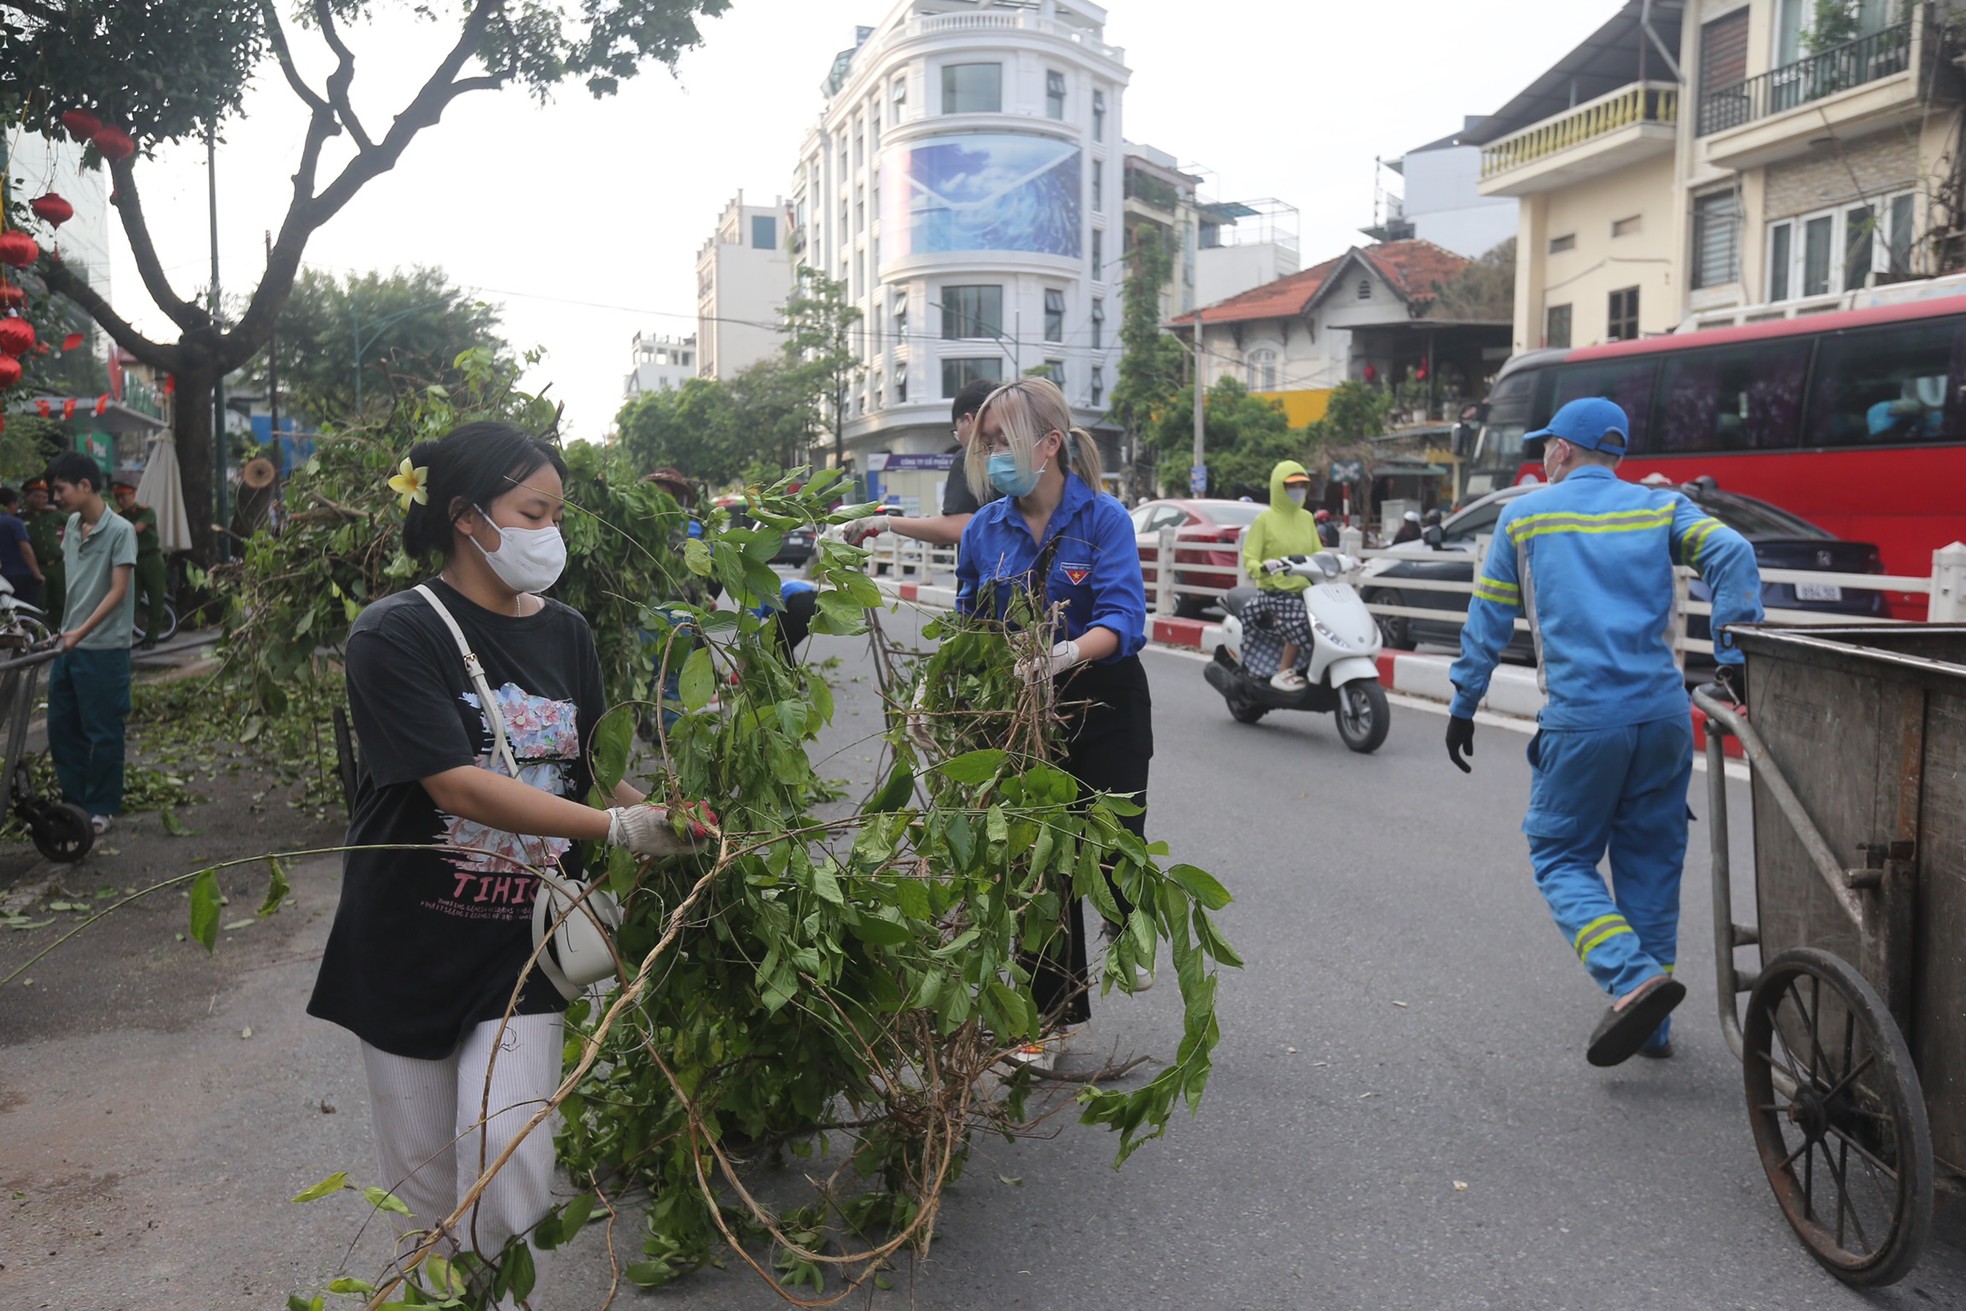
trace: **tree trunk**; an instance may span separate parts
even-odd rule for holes
[[[213,377],[208,369],[176,374],[173,413],[173,432],[179,458],[185,507],[192,540],[191,560],[204,567],[216,561],[213,546],[214,497],[213,492]]]

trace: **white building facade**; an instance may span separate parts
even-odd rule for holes
[[[84,268],[91,287],[108,299],[111,293],[110,278],[108,178],[105,169],[84,167],[82,144],[68,141],[53,141],[33,133],[12,134],[5,150],[9,195],[25,203],[53,191],[72,205],[75,214],[52,233],[46,223],[35,222],[30,229],[44,248],[56,248],[70,269]]]
[[[781,199],[768,206],[745,205],[742,191],[725,208],[712,235],[700,249],[697,262],[699,312],[696,352],[698,376],[725,381],[757,362],[781,353],[781,312],[792,286],[792,264],[786,247],[787,207]]]
[[[861,314],[862,354],[845,425],[846,456],[865,472],[869,456],[941,453],[950,445],[950,400],[971,379],[1008,380],[1042,367],[1064,388],[1079,426],[1098,431],[1116,378],[1124,251],[1122,101],[1129,76],[1122,51],[1103,42],[1104,9],[1081,0],[1047,0],[1014,9],[968,0],[904,0],[834,63],[820,120],[806,139],[793,188],[792,259],[841,280]]]
[[[694,336],[676,337],[651,333],[636,333],[631,344],[631,370],[624,380],[624,401],[632,401],[649,392],[679,390],[697,371],[697,340]]]
[[[1364,231],[1382,242],[1417,238],[1471,259],[1478,259],[1518,233],[1518,203],[1513,197],[1484,195],[1481,191],[1482,148],[1453,135],[1408,151],[1402,158],[1386,161],[1385,166],[1403,177],[1403,196],[1391,198],[1392,211],[1384,224]],[[1475,128],[1480,120],[1469,119],[1464,130]]]

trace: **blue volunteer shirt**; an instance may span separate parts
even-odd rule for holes
[[[1093,491],[1077,474],[1068,471],[1063,496],[1045,529],[1044,542],[1034,541],[1011,497],[1002,497],[978,509],[963,532],[958,563],[957,609],[966,614],[985,614],[1001,620],[1017,589],[1027,585],[1041,553],[1050,556],[1044,591],[1050,603],[1063,603],[1065,636],[1076,640],[1092,627],[1106,627],[1119,637],[1119,648],[1101,664],[1135,655],[1145,645],[1147,608],[1133,520],[1115,497]]]
[[[1548,699],[1538,721],[1548,729],[1608,728],[1687,715],[1688,695],[1670,643],[1676,565],[1695,567],[1711,587],[1716,659],[1726,665],[1744,659],[1722,630],[1725,625],[1763,619],[1758,569],[1751,544],[1679,493],[1621,481],[1610,467],[1585,464],[1559,483],[1513,500],[1501,513],[1487,560],[1477,575],[1459,660],[1452,667],[1454,717],[1472,717],[1519,614],[1529,615],[1535,639],[1540,681]]]

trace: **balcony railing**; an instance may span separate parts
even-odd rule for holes
[[[1697,129],[1701,136],[1750,123],[1904,71],[1910,66],[1914,17],[1749,79],[1710,91],[1701,97]]]
[[[1639,124],[1671,125],[1677,122],[1679,90],[1674,83],[1636,83],[1582,105],[1494,143],[1483,150],[1481,175],[1484,180]]]

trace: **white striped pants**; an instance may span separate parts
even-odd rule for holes
[[[382,1184],[409,1208],[413,1228],[427,1229],[443,1221],[561,1082],[563,1015],[552,1013],[512,1017],[480,1024],[466,1034],[456,1053],[444,1060],[423,1060],[393,1055],[362,1044]],[[510,1236],[528,1232],[551,1208],[556,1118],[547,1120],[527,1136],[460,1223],[457,1245],[493,1259]],[[549,1253],[535,1252],[542,1287]]]

